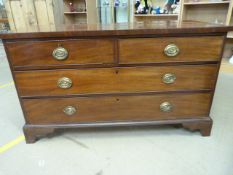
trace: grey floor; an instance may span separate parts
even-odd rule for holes
[[[211,113],[214,123],[211,137],[201,137],[199,132],[190,132],[181,128],[175,128],[170,126],[162,127],[139,128],[135,127],[112,129],[80,130],[61,133],[55,137],[42,139],[35,144],[26,145],[23,141],[0,153],[0,175],[50,175],[54,174],[59,175],[117,175],[121,174],[126,175],[217,175],[233,175],[233,94],[232,90],[233,86],[233,74],[220,73]],[[8,143],[22,135],[22,127],[24,123],[23,117],[14,86],[9,84],[12,80],[7,62],[3,51],[1,48],[0,56],[0,149]]]

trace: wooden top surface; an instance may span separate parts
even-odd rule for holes
[[[135,35],[142,34],[140,35],[163,34],[176,34],[181,33],[179,34],[198,33],[224,33],[229,31],[233,31],[233,26],[228,26],[201,22],[191,21],[186,21],[179,25],[178,25],[177,21],[167,20],[162,20],[149,23],[144,22],[136,23],[107,24],[103,25],[99,24],[78,24],[72,25],[50,26],[45,27],[41,26],[35,26],[29,30],[25,29],[20,29],[17,31],[6,33],[0,33],[0,39],[9,39],[32,38],[41,38],[62,37],[70,37],[101,36],[106,36],[111,35],[118,36]]]

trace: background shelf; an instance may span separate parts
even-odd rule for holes
[[[133,16],[140,17],[161,17],[159,16],[164,17],[173,17],[173,16],[177,17],[179,15],[177,14],[136,14]]]
[[[64,8],[64,22],[67,24],[75,24],[77,23],[84,24],[88,22],[87,19],[87,9],[86,0],[63,0]],[[70,7],[70,3],[74,4],[73,5],[73,8],[77,11],[71,12]]]
[[[75,14],[86,14],[88,12],[83,11],[85,12],[64,12],[64,14],[69,14],[67,15],[72,14],[70,15]]]
[[[229,1],[201,1],[197,2],[184,2],[184,5],[208,5],[223,4],[228,4],[231,2]]]

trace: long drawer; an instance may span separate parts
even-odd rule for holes
[[[138,67],[116,68],[85,69],[77,70],[57,70],[35,71],[15,72],[15,78],[20,96],[51,96],[75,94],[90,94],[113,93],[123,93],[163,91],[191,90],[208,89],[212,89],[215,83],[217,70],[217,65],[213,64],[214,65],[195,65],[169,66],[147,67]]]
[[[221,53],[223,41],[223,36],[207,36],[203,37],[199,36],[200,37],[177,37],[155,38],[145,38],[123,39],[119,40],[119,51],[120,63],[124,64],[135,63],[153,63],[174,62],[183,62],[206,61],[219,61],[221,57]]]
[[[77,123],[100,122],[130,121],[151,120],[181,119],[188,118],[207,117],[209,112],[211,96],[211,93],[192,93],[188,94],[165,94],[153,95],[123,96],[110,96],[92,97],[62,98],[40,99],[24,99],[22,102],[26,116],[26,120],[28,124],[58,124]]]
[[[54,66],[71,65],[94,64],[113,63],[114,55],[114,44],[113,40],[101,39],[86,39],[84,40],[66,40],[32,41],[8,42],[5,44],[9,54],[9,57],[13,66],[30,66],[35,68],[41,66]]]

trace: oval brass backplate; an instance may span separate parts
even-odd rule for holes
[[[54,50],[52,54],[55,59],[60,61],[64,60],[68,57],[68,53],[67,49],[64,48],[60,46],[55,49]]]
[[[169,56],[170,57],[174,57],[178,55],[180,51],[177,45],[173,44],[170,44],[166,46],[164,50],[165,55]]]
[[[63,111],[65,114],[70,116],[76,113],[77,111],[77,109],[73,106],[66,106],[63,110]]]
[[[174,83],[176,79],[176,75],[172,73],[167,73],[163,75],[162,80],[165,84],[169,84]]]
[[[160,110],[163,112],[168,112],[172,111],[173,107],[171,103],[167,102],[164,102],[160,104]]]
[[[57,82],[57,85],[58,87],[63,89],[67,89],[71,87],[72,87],[72,80],[71,79],[66,77],[64,77],[60,78]]]

